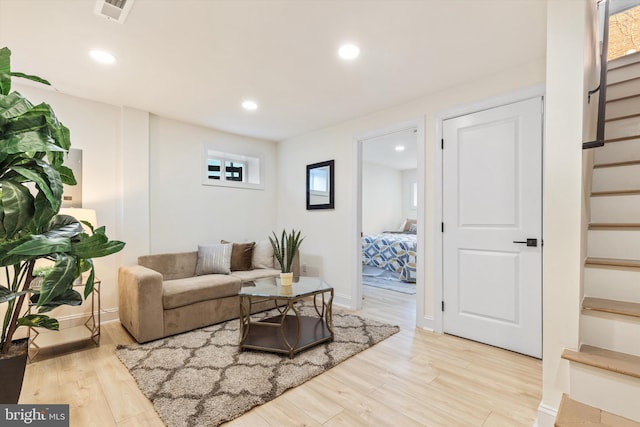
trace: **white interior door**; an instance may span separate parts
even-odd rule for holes
[[[542,235],[542,98],[531,99],[443,121],[443,234],[443,328],[445,332],[541,358],[542,344]]]

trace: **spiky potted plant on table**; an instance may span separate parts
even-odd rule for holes
[[[85,223],[91,232],[87,233],[80,222],[72,216],[58,214],[62,200],[63,184],[76,185],[73,172],[62,163],[70,147],[70,131],[58,121],[50,106],[44,103],[34,105],[18,92],[11,92],[11,81],[14,76],[49,85],[47,81],[41,78],[11,71],[10,62],[11,52],[7,47],[0,49],[0,267],[5,271],[0,276],[0,313],[4,310],[0,343],[0,403],[18,403],[26,362],[28,343],[24,339],[16,344],[13,339],[18,327],[38,327],[53,330],[59,330],[59,321],[44,314],[61,305],[80,305],[84,297],[73,289],[74,280],[82,275],[86,276],[85,299],[93,290],[95,276],[92,259],[116,253],[124,247],[124,242],[108,240],[104,227],[95,228]],[[30,285],[34,277],[34,267],[37,260],[48,260],[52,267],[44,276],[38,289],[31,289]],[[32,305],[31,314],[25,314],[26,303]]]
[[[281,269],[280,277],[282,286],[291,286],[293,277],[292,267],[294,258],[297,254],[304,237],[301,237],[301,232],[294,229],[288,234],[283,228],[280,238],[272,231],[273,236],[268,236],[273,249],[275,258],[277,259],[280,265]]]

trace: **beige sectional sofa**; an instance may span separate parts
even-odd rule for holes
[[[199,266],[199,251],[172,253],[142,256],[138,258],[138,265],[120,267],[118,277],[119,303],[119,314],[121,323],[137,341],[142,343],[239,317],[239,301],[238,292],[244,283],[257,279],[278,276],[280,271],[278,262],[273,260],[272,250],[270,262],[256,264],[255,257],[249,269],[231,271],[227,274],[203,274]],[[254,304],[254,313],[273,307],[273,304]],[[294,260],[294,276],[299,276],[299,263],[296,256]],[[265,241],[261,247],[265,249]]]

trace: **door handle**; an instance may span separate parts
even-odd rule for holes
[[[513,241],[513,243],[524,244],[529,247],[537,247],[537,239],[535,238],[527,238],[526,241]]]

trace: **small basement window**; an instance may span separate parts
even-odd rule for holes
[[[218,151],[205,146],[204,153],[204,164],[203,185],[225,186],[232,187],[258,189],[264,189],[264,184],[262,176],[261,156],[257,155],[251,155]]]

